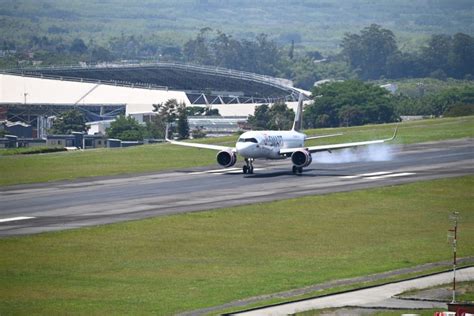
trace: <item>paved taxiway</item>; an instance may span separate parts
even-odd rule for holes
[[[281,315],[291,315],[299,312],[317,309],[335,308],[348,306],[353,307],[376,308],[390,309],[435,308],[446,309],[448,305],[444,302],[434,301],[415,301],[403,299],[398,299],[394,296],[410,290],[426,288],[443,284],[447,284],[452,281],[452,271],[415,279],[397,282],[375,287],[364,289],[312,299],[265,308],[241,313],[236,313],[233,315],[243,315],[254,316],[261,315],[270,315],[274,316]],[[469,267],[457,271],[456,279],[460,282],[474,280],[474,267]]]
[[[393,146],[394,154],[392,160],[388,161],[329,164],[317,163],[317,156],[302,175],[292,175],[291,170],[291,160],[273,161],[255,161],[255,174],[243,176],[239,167],[225,171],[215,167],[199,168],[151,174],[93,178],[80,180],[7,187],[0,188],[0,236],[28,234],[89,226],[177,213],[195,211],[316,194],[346,191],[447,177],[474,174],[474,139],[460,140],[400,146]]]

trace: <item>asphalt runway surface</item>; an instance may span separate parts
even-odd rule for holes
[[[234,168],[224,170],[217,166],[137,175],[129,175],[6,187],[0,188],[0,237],[53,231],[105,224],[151,217],[277,200],[302,196],[324,194],[400,184],[418,181],[474,174],[474,139],[464,139],[452,141],[436,142],[402,146],[396,145],[390,147],[392,159],[384,161],[362,161],[339,163],[321,163],[318,158],[318,154],[313,155],[313,163],[300,175],[292,175],[290,159],[278,161],[255,161],[255,173],[251,175],[242,175],[242,164],[238,162]],[[334,157],[341,159],[335,151]]]

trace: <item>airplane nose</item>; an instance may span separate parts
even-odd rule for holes
[[[251,152],[253,148],[256,145],[252,143],[237,143],[236,145],[236,149],[238,154],[244,157],[247,157],[251,155]]]

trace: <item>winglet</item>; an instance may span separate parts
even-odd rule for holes
[[[394,140],[396,138],[399,126],[398,123],[395,129],[394,133],[392,137],[386,140],[389,141]]]

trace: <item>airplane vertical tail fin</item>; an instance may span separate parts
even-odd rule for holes
[[[303,128],[303,94],[301,93],[300,92],[299,96],[297,109],[293,125],[292,130],[295,131],[301,131]]]

